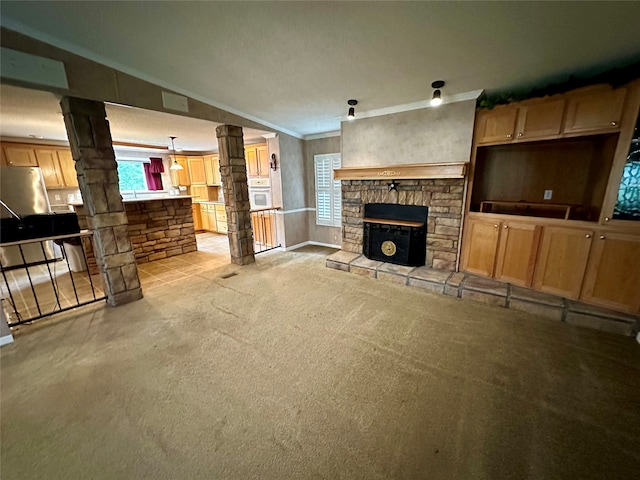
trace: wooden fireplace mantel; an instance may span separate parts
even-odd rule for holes
[[[433,179],[456,178],[465,178],[468,163],[464,162],[457,163],[435,163],[395,165],[375,167],[346,167],[334,170],[334,178],[337,180],[369,180],[392,179]]]

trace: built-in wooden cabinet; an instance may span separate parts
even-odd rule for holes
[[[221,184],[220,172],[219,167],[219,155],[208,155],[204,157],[204,164],[205,170],[206,184],[212,186],[217,186]]]
[[[537,225],[520,222],[516,221],[502,221],[500,227],[500,236],[494,277],[499,280],[522,286],[531,286],[542,227]]]
[[[171,170],[172,176],[172,182],[174,186],[190,186],[191,184],[189,170],[188,160],[186,156],[175,156],[175,160],[178,164],[182,166],[183,169]]]
[[[7,144],[3,146],[4,158],[7,166],[18,166],[37,167],[38,165],[34,147],[29,145],[11,144]]]
[[[518,119],[516,129],[514,133],[515,140],[527,140],[558,135],[561,131],[565,100],[561,98],[559,99],[528,104],[518,108]]]
[[[464,245],[462,269],[468,272],[497,279],[518,285],[531,286],[540,235],[541,227],[534,224],[523,223],[516,221],[497,221],[489,219],[471,218],[466,221],[465,232],[466,237]]]
[[[227,233],[227,221],[225,205],[221,203],[201,203],[200,207],[202,230],[220,233]]]
[[[464,243],[462,269],[468,272],[489,277],[493,276],[494,269],[497,252],[500,229],[500,222],[498,221],[471,218],[466,221],[465,230],[466,242]]]
[[[42,172],[46,188],[60,188],[65,186],[57,155],[55,149],[49,149],[40,148],[35,149],[35,153],[38,165]]]
[[[621,88],[614,90],[599,90],[579,95],[569,97],[568,101],[565,124],[563,129],[564,133],[577,133],[602,130],[609,130],[619,128],[627,89]]]
[[[196,203],[192,203],[192,213],[194,224],[194,229],[195,231],[199,231],[203,230],[202,225],[201,207],[200,204]]]
[[[2,149],[4,162],[7,166],[18,166],[37,167],[41,168],[46,188],[50,189],[61,188],[75,188],[78,186],[77,175],[75,168],[75,163],[68,148],[52,146],[23,144],[14,144],[8,143],[2,145]]]
[[[602,231],[596,233],[593,241],[581,296],[582,300],[599,305],[621,311],[632,313],[640,312],[640,236]]]
[[[544,227],[536,263],[533,287],[538,290],[552,294],[574,299],[579,298],[594,233],[593,230],[559,227]]]
[[[207,185],[207,181],[206,177],[204,157],[198,156],[187,156],[187,162],[191,184],[192,185]]]
[[[265,215],[264,212],[252,212],[251,216],[252,220],[252,226],[253,230],[254,242],[264,247],[271,247],[275,246],[276,239],[275,236],[275,227],[274,225],[275,219],[273,215]]]
[[[269,177],[269,162],[267,146],[265,145],[253,145],[245,147],[245,155],[247,166],[247,174],[251,177]]]

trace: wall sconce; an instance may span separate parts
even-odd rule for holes
[[[175,136],[170,136],[172,148],[173,156],[173,163],[171,163],[170,170],[182,170],[185,168],[177,162],[175,152],[174,142]]]
[[[271,157],[270,166],[271,170],[276,171],[277,167],[277,163],[276,154],[272,152]]]
[[[432,97],[430,104],[434,107],[438,106],[442,104],[441,91],[440,89],[445,85],[445,82],[441,80],[437,80],[439,81],[434,81],[431,85],[435,90]]]
[[[349,101],[348,99],[348,105],[350,105],[350,107],[348,111],[347,119],[350,120],[354,120],[355,118],[355,108],[354,108],[358,103],[358,101],[354,99],[350,99]]]

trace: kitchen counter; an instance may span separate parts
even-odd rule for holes
[[[189,199],[193,199],[193,197],[188,195],[166,195],[164,196],[153,197],[147,198],[134,198],[122,199],[123,203],[136,203],[156,201],[169,200]],[[82,206],[85,204],[82,202],[74,202],[66,204],[74,207],[78,206]]]

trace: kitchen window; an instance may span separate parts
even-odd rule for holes
[[[121,191],[139,191],[141,190],[146,191],[148,188],[145,178],[144,167],[144,161],[134,160],[117,160],[117,168],[119,180],[119,186]]]
[[[338,152],[334,154],[316,155],[314,157],[316,197],[316,224],[326,226],[341,226],[341,182],[334,179],[333,170],[341,167],[341,156]]]

